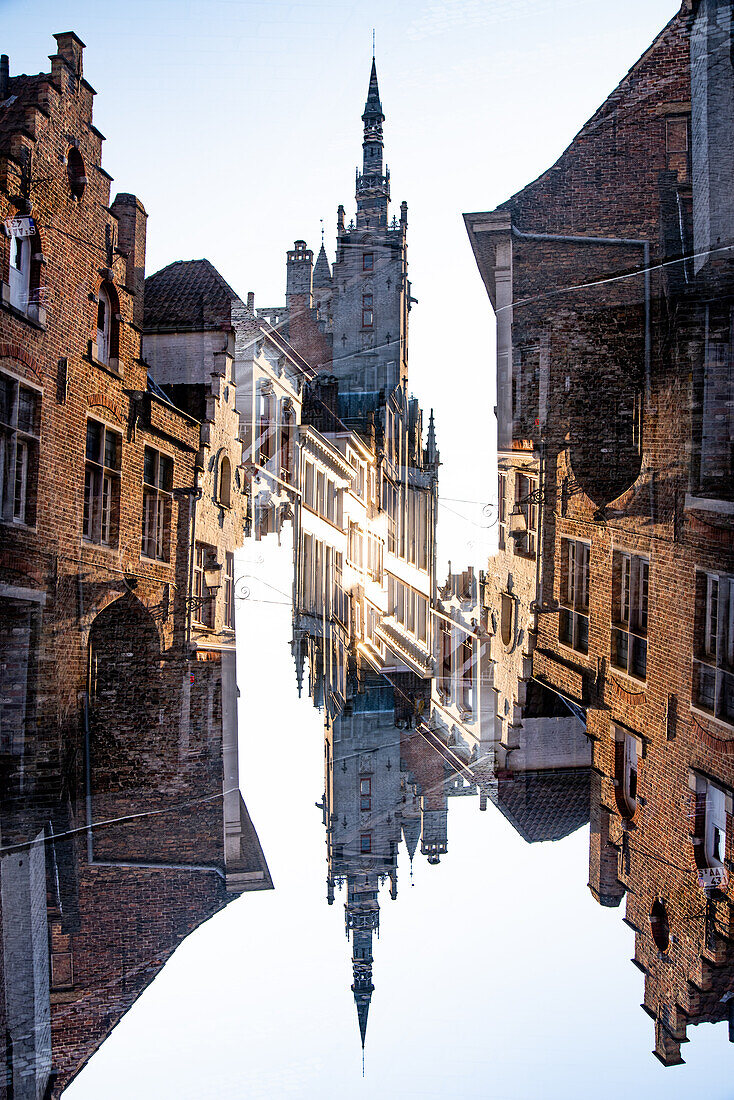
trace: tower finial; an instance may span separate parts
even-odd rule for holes
[[[373,27],[372,34],[372,57],[373,63],[375,60],[375,30]]]
[[[320,219],[321,229],[321,241],[322,247],[324,244],[324,222],[323,218]]]

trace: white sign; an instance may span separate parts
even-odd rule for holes
[[[27,238],[33,236],[36,230],[34,220],[30,217],[16,217],[6,219],[4,223],[6,234],[11,237]]]
[[[725,888],[728,882],[728,874],[726,869],[722,865],[717,867],[699,868],[698,873],[698,877],[699,885],[703,888],[709,887],[714,888]]]

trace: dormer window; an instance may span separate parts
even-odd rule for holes
[[[365,252],[363,255],[363,271],[372,271],[374,266],[374,254],[371,252]]]

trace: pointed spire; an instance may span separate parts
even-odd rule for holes
[[[430,413],[425,452],[425,461],[428,466],[434,466],[438,465],[439,455],[437,447],[433,408]]]
[[[364,1050],[366,1038],[366,1034],[370,1001],[370,995],[361,996],[354,996],[357,1003],[357,1010],[362,1049]]]
[[[416,816],[412,816],[403,818],[402,828],[403,836],[408,852],[411,864],[419,843],[421,830],[421,824],[420,817]]]
[[[322,243],[318,255],[314,269],[313,278],[313,287],[316,289],[331,286],[331,273],[329,263],[322,238]]]
[[[364,113],[362,117],[364,122],[369,115],[369,117],[380,116],[380,121],[384,121],[384,117],[381,106],[376,67],[376,62],[373,54],[368,93]]]

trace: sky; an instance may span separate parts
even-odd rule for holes
[[[337,205],[354,210],[354,170],[361,161],[362,113],[368,85],[373,29],[395,211],[407,199],[410,277],[417,304],[410,313],[410,384],[426,409],[435,408],[441,459],[441,554],[459,568],[482,560],[494,545],[494,532],[480,506],[496,498],[493,447],[494,320],[462,223],[463,212],[491,209],[550,166],[678,7],[673,0],[451,0],[351,3],[272,0],[77,0],[0,0],[1,49],[10,55],[11,73],[41,71],[54,47],[52,33],[73,28],[85,43],[84,74],[96,90],[95,123],[106,137],[102,160],[117,190],[136,193],[148,211],[148,273],[177,259],[208,258],[242,297],[254,290],[258,306],[284,302],[286,251],[298,237],[318,249],[322,218],[327,249],[333,256]]]

